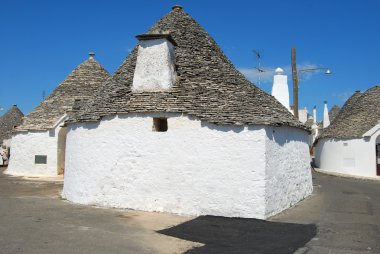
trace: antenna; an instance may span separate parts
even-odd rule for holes
[[[258,66],[257,67],[253,67],[259,72],[258,79],[258,84],[260,87],[261,83],[261,73],[265,72],[261,67],[261,54],[259,50],[253,50],[253,51],[256,56],[257,62],[258,62]]]
[[[42,92],[42,99],[45,100],[45,95],[46,97],[45,91],[44,89]]]

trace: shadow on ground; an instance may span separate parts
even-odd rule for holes
[[[195,242],[199,242],[205,244],[204,246],[192,249],[186,252],[187,254],[210,253],[273,253],[290,254],[302,247],[316,235],[316,226],[313,224],[300,224],[272,222],[257,219],[229,218],[213,216],[201,216],[194,219],[170,228],[158,231],[158,233]]]

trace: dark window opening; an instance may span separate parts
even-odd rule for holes
[[[47,164],[47,156],[45,155],[35,155],[35,164]]]
[[[169,129],[168,128],[167,118],[153,118],[153,130],[157,132],[165,132]]]

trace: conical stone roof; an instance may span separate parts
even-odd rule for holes
[[[98,90],[100,86],[110,75],[91,55],[90,58],[81,64],[69,74],[63,82],[53,91],[49,97],[44,100],[41,104],[25,117],[23,124],[17,128],[16,131],[41,130],[47,130],[53,128],[56,123],[67,113],[71,111],[75,103],[79,100],[87,100]]]
[[[363,93],[356,91],[346,102],[330,126],[323,130],[320,138],[362,138],[362,135],[375,126],[380,120],[380,84],[370,89]]]
[[[292,114],[273,97],[250,83],[232,64],[223,53],[218,45],[200,25],[180,7],[176,7],[149,29],[148,34],[169,33],[176,43],[175,52],[177,79],[174,85],[168,91],[154,92],[132,92],[131,88],[136,64],[137,52],[137,46],[131,53],[110,79],[103,85],[101,91],[83,107],[67,122],[75,122],[98,121],[101,117],[120,113],[151,112],[165,112],[182,113],[195,116],[210,123],[220,124],[241,125],[247,124],[284,125],[306,128],[303,124],[296,120]]]
[[[4,140],[9,139],[12,137],[12,131],[15,126],[18,126],[22,124],[22,119],[24,115],[17,106],[18,105],[13,105],[5,114],[0,117],[0,145],[2,144]]]
[[[338,105],[334,105],[329,112],[329,119],[331,123],[336,117],[339,114],[340,108]]]

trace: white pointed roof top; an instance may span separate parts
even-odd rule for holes
[[[275,71],[276,75],[281,75],[285,72],[284,71],[282,68],[278,67],[278,69],[277,67]]]

